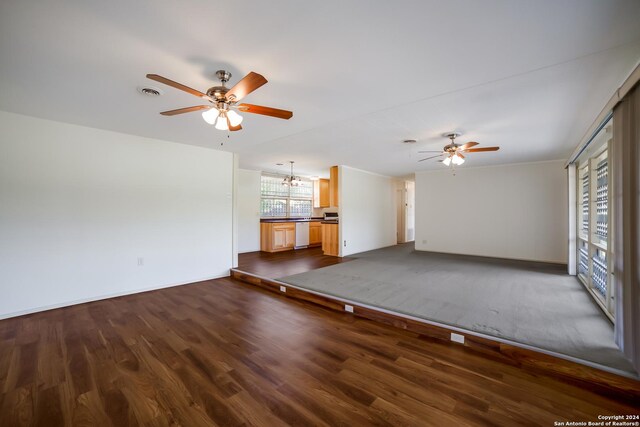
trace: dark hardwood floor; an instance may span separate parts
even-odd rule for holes
[[[321,247],[310,248],[272,253],[264,252],[255,252],[239,254],[239,262],[238,269],[247,272],[263,276],[264,277],[275,279],[301,273],[351,260],[352,259],[347,257],[343,258],[324,255]]]
[[[555,421],[597,421],[598,415],[639,414],[640,409],[542,375],[535,375],[454,344],[448,344],[378,323],[277,296],[230,279],[220,279],[69,307],[0,321],[0,426],[42,425],[149,426],[180,425],[184,426],[379,425],[423,425],[446,426],[473,425],[554,425]]]

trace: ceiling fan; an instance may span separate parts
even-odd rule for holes
[[[217,70],[216,77],[221,81],[221,85],[211,87],[204,93],[156,74],[146,74],[147,78],[167,85],[183,91],[209,102],[209,105],[200,105],[161,112],[162,115],[171,116],[190,112],[201,111],[204,120],[208,123],[214,125],[216,129],[223,130],[237,131],[242,129],[241,123],[243,119],[235,110],[248,113],[257,114],[288,120],[293,116],[293,112],[284,110],[245,103],[237,104],[243,98],[268,82],[261,74],[253,72],[248,74],[231,88],[225,86],[232,76],[230,72],[223,70]]]
[[[460,165],[465,162],[465,158],[464,154],[476,152],[482,152],[495,151],[499,150],[499,147],[491,147],[471,148],[480,145],[476,142],[468,142],[464,144],[456,144],[454,139],[462,134],[456,132],[452,132],[444,135],[450,139],[451,143],[443,147],[443,151],[430,150],[432,151],[419,151],[419,153],[439,153],[439,154],[419,160],[419,162],[443,156],[447,156],[442,160],[438,160],[448,166],[451,164],[456,165]]]

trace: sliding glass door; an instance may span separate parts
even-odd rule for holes
[[[610,318],[614,320],[614,313],[613,258],[611,236],[611,214],[610,210],[612,189],[609,157],[612,133],[612,124],[610,120],[600,131],[589,148],[579,158],[577,164],[578,175],[577,184],[577,232],[578,240],[577,245],[578,277]]]

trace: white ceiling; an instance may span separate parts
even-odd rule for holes
[[[499,153],[472,153],[464,167],[566,158],[610,96],[640,59],[640,1],[586,0],[508,1],[485,0],[431,1],[242,1],[150,0],[120,1],[2,0],[0,8],[0,110],[240,153],[241,167],[285,171],[274,164],[295,159],[297,172],[325,176],[330,165],[343,164],[384,174],[398,176],[441,166],[433,161],[418,163],[418,150],[440,149],[446,142],[439,134],[454,129],[465,132],[460,141],[475,140],[484,145],[501,145]],[[197,98],[143,78],[148,73],[157,73],[203,91],[214,84],[214,72],[222,67],[233,72],[232,84],[252,69],[264,75],[270,82],[246,98],[246,102],[294,110],[294,116],[289,122],[245,113],[244,131],[229,135],[206,124],[198,113],[172,117],[159,116],[159,111],[201,104]],[[135,91],[139,85],[162,87],[164,96],[148,99]],[[408,137],[419,141],[410,146],[399,143]]]

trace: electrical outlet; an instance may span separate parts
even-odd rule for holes
[[[345,239],[343,244],[345,248],[347,245],[347,243]]]
[[[284,286],[280,286],[280,291],[282,292],[286,292],[286,287]]]
[[[140,266],[144,266],[144,258],[142,257],[138,257],[137,260],[137,265]]]
[[[464,335],[453,333],[451,333],[451,341],[456,342],[464,345],[465,339]]]
[[[345,311],[348,312],[353,313],[354,311],[354,307],[351,305],[349,305],[345,304]]]

